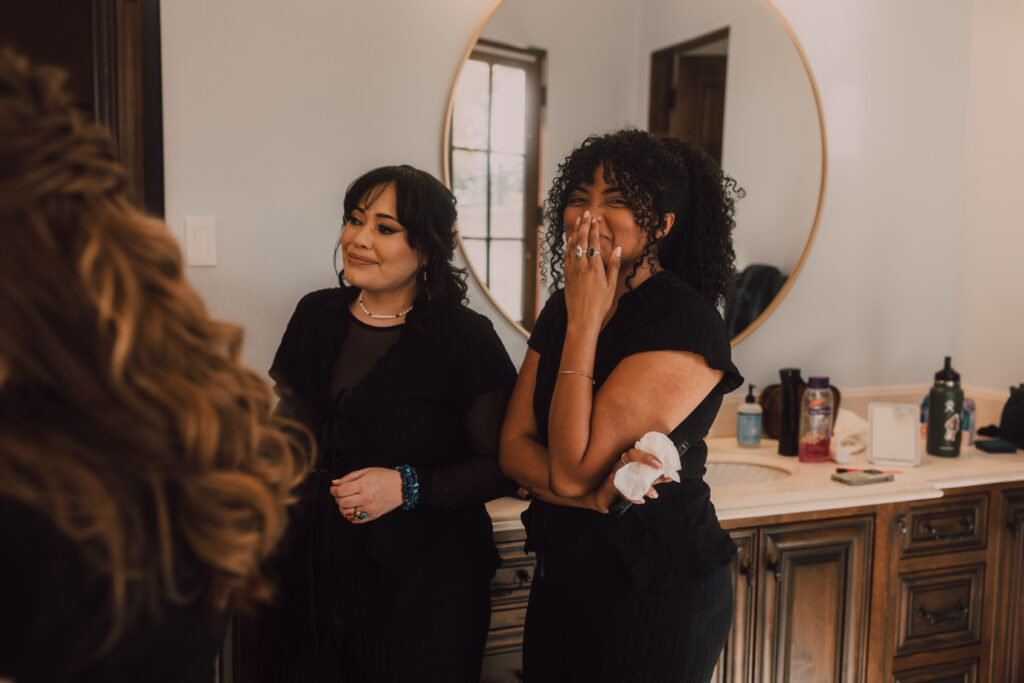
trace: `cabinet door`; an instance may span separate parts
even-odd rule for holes
[[[760,645],[758,680],[778,682],[862,682],[865,677],[873,517],[862,517],[768,527],[762,530],[761,548]]]
[[[1000,530],[1001,540],[999,583],[997,587],[998,621],[994,639],[993,680],[997,681],[1018,682],[1024,679],[1024,589],[1024,488],[1004,493],[1002,514],[1000,520],[1005,526]]]
[[[733,530],[730,534],[738,549],[732,565],[732,576],[734,592],[734,617],[730,634],[712,679],[716,683],[752,683],[754,658],[756,589],[758,569],[757,554],[757,529]]]

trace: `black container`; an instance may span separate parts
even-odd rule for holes
[[[799,452],[799,429],[801,394],[804,383],[798,368],[785,368],[780,370],[781,387],[782,393],[780,411],[780,429],[778,445],[778,451],[779,455],[796,456]]]
[[[944,361],[944,367],[935,374],[935,382],[929,394],[926,447],[927,454],[944,457],[956,457],[960,455],[962,420],[964,395],[960,385],[960,375],[951,367],[951,358],[947,356]]]

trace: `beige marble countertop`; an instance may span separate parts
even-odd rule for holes
[[[716,484],[716,471],[710,471],[707,478],[711,487],[711,497],[720,519],[729,520],[755,518],[779,514],[840,509],[868,505],[940,498],[949,490],[969,486],[1024,481],[1024,450],[1012,454],[988,454],[970,446],[964,447],[957,458],[944,458],[926,455],[923,447],[919,466],[875,465],[868,461],[865,453],[854,454],[844,466],[831,461],[820,463],[800,463],[796,457],[778,456],[776,441],[765,439],[759,448],[743,448],[732,438],[707,439],[709,451],[709,470],[713,470],[716,463],[733,463],[771,468],[777,478],[763,483],[738,483]],[[830,480],[837,466],[855,468],[871,468],[900,471],[892,481],[859,486],[851,486]],[[502,498],[486,504],[496,530],[522,528],[519,515],[528,503],[515,498]]]

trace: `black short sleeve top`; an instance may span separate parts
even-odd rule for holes
[[[704,440],[720,408],[723,395],[741,386],[744,380],[731,359],[731,345],[720,313],[695,290],[671,271],[660,271],[620,298],[616,312],[598,336],[594,372],[596,392],[623,358],[636,353],[659,350],[680,350],[701,355],[711,368],[724,372],[722,379],[694,411],[668,435],[678,447],[685,442],[690,447],[682,457],[681,482],[659,485],[660,497],[617,517],[534,501],[524,517],[530,547],[548,555],[549,574],[580,574],[591,570],[579,565],[591,552],[618,559],[617,571],[637,585],[670,584],[673,576],[705,574],[730,560],[736,549],[717,521],[707,485],[702,480],[707,453]],[[552,295],[537,320],[528,345],[540,355],[533,404],[534,414],[542,440],[547,441],[548,414],[568,322],[563,290]]]

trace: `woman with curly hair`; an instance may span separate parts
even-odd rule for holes
[[[267,615],[265,681],[434,681],[450,683],[478,681],[490,612],[489,582],[499,562],[484,501],[512,492],[514,485],[501,474],[497,461],[498,435],[516,371],[488,319],[466,308],[464,274],[452,266],[456,212],[453,194],[431,175],[408,166],[388,166],[368,172],[350,184],[344,199],[343,228],[338,246],[342,258],[341,287],[313,292],[300,300],[284,335],[271,370],[284,409],[315,432],[320,458],[280,564],[284,591],[273,612]]]
[[[214,664],[231,611],[268,598],[272,589],[261,567],[284,531],[291,491],[308,469],[309,443],[283,432],[271,417],[271,392],[265,381],[239,363],[241,329],[212,319],[184,277],[180,250],[163,222],[141,215],[124,199],[125,176],[108,133],[75,110],[57,72],[34,67],[8,50],[0,52],[0,605],[0,676],[18,681],[158,681],[190,683],[214,680]]]
[[[724,299],[733,274],[732,221],[735,185],[706,154],[686,143],[631,129],[586,139],[561,165],[546,205],[551,268],[557,289],[538,317],[510,404],[500,439],[503,470],[535,496],[524,516],[528,548],[536,551],[538,566],[528,606],[524,640],[524,675],[532,683],[547,681],[704,681],[709,680],[731,624],[732,590],[728,566],[736,547],[719,525],[702,476],[707,450],[703,441],[726,394],[743,383],[730,358],[730,343],[716,305]],[[644,434],[654,431],[667,435],[682,454],[678,483],[659,476],[644,505],[614,505],[613,473],[629,461],[663,468],[654,456],[633,446]]]

